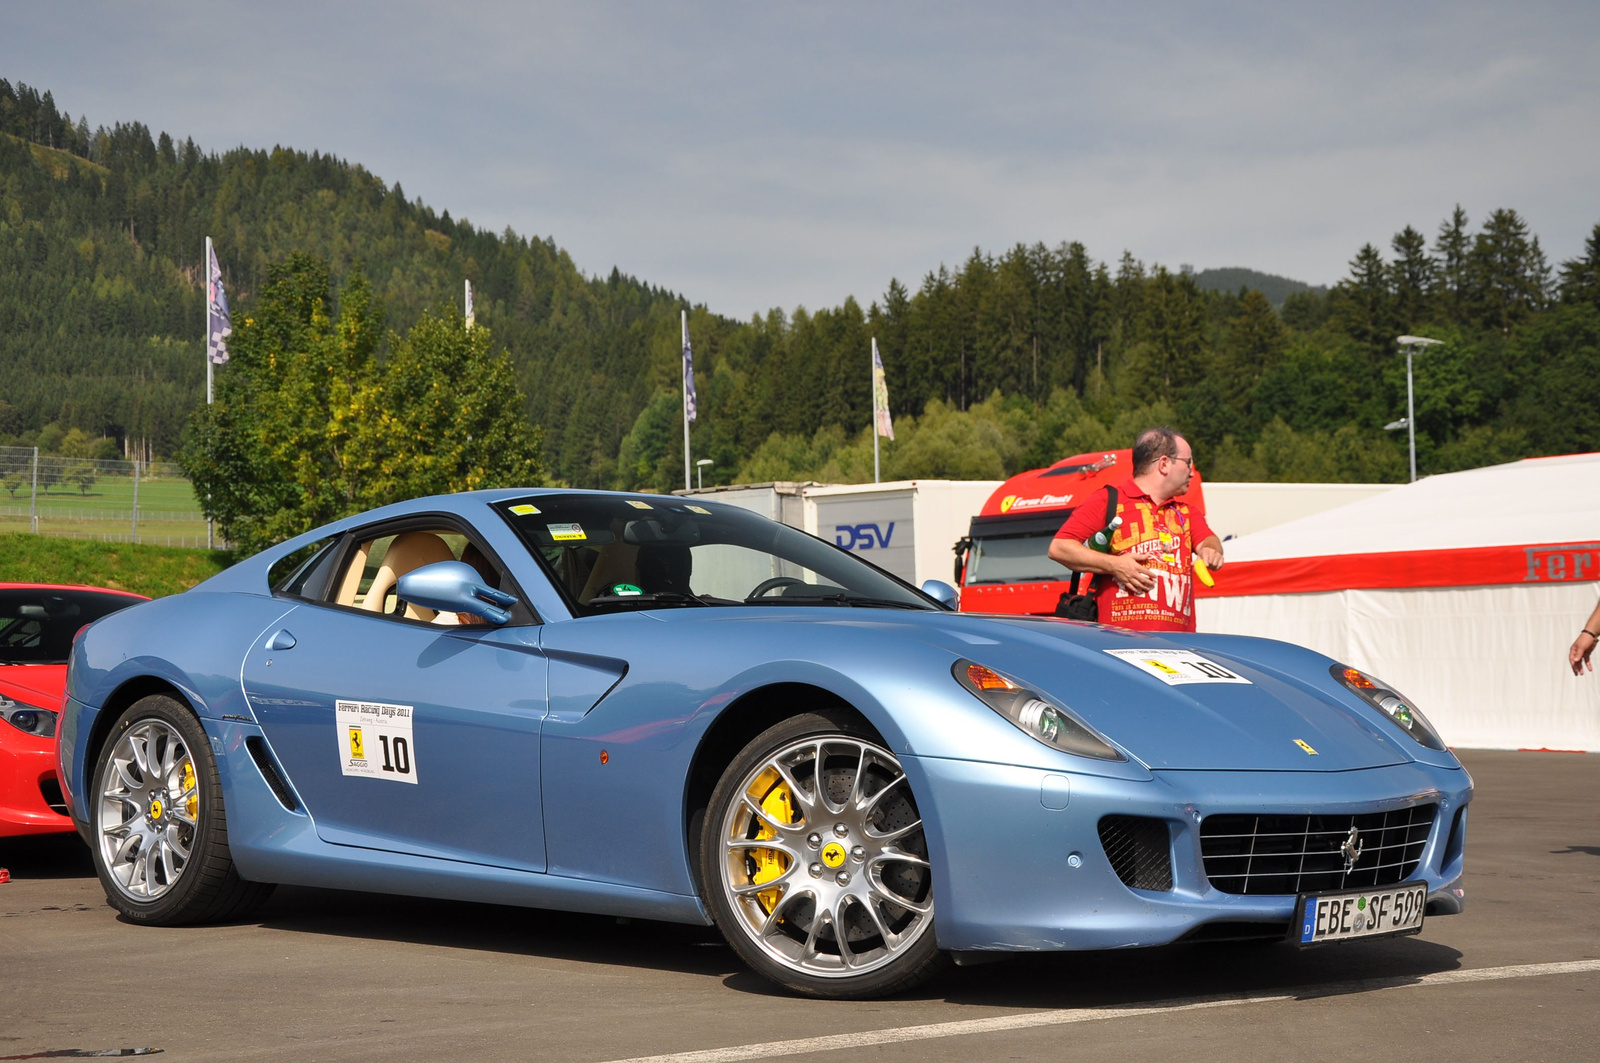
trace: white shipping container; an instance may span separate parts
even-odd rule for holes
[[[827,540],[918,586],[930,578],[953,583],[954,544],[967,533],[971,520],[1003,481],[912,480],[878,484],[807,486],[801,489],[806,531]]]
[[[971,520],[1002,481],[911,480],[877,484],[825,485],[812,482],[778,482],[673,492],[682,495],[700,496],[755,512],[825,539],[918,586],[929,578],[953,583],[954,544],[967,533]]]

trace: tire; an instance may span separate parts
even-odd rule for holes
[[[937,947],[933,926],[932,871],[916,803],[897,759],[850,713],[822,710],[790,718],[757,735],[729,764],[713,793],[702,825],[699,868],[704,900],[728,943],[755,972],[785,988],[806,996],[845,999],[880,997],[906,991],[945,969],[948,960]]]
[[[237,875],[229,851],[222,793],[215,760],[202,725],[185,704],[165,695],[151,695],[136,702],[118,718],[98,755],[88,807],[90,846],[107,901],[131,922],[161,926],[226,921],[239,918],[271,894],[272,885],[246,882]]]

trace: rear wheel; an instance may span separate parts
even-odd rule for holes
[[[729,765],[712,796],[702,830],[701,871],[708,905],[729,943],[756,972],[796,992],[819,997],[852,998],[887,995],[908,989],[940,971],[946,963],[933,934],[932,872],[919,812],[899,761],[869,732],[845,713],[817,713],[790,718],[756,737]]]
[[[205,732],[188,707],[168,696],[154,694],[135,703],[116,721],[97,761],[89,804],[91,847],[108,902],[130,920],[155,926],[236,919],[264,899],[273,887],[241,880],[234,869],[228,847],[220,780]]]

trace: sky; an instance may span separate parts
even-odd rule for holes
[[[480,227],[554,239],[586,274],[627,273],[731,316],[880,299],[892,277],[914,289],[928,272],[1018,244],[1083,242],[1093,258],[1114,263],[1124,253],[1171,268],[1243,266],[1322,285],[1337,281],[1362,243],[1382,248],[1407,223],[1432,236],[1458,202],[1476,227],[1493,208],[1513,207],[1527,219],[1553,265],[1579,254],[1600,213],[1600,3],[1235,4],[575,2],[171,2],[112,3],[0,0],[0,77],[52,91],[59,107],[96,125],[136,120],[212,150],[280,145],[335,154]]]

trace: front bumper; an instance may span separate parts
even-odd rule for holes
[[[1206,815],[1228,813],[1348,815],[1384,811],[1436,801],[1439,808],[1413,878],[1427,881],[1431,914],[1448,914],[1461,910],[1466,806],[1473,788],[1466,771],[1410,764],[1344,772],[1258,772],[1162,771],[1147,780],[1128,780],[969,761],[904,756],[903,762],[922,811],[935,875],[936,929],[941,949],[1032,951],[1106,949],[1167,944],[1212,924],[1281,924],[1286,930],[1295,913],[1295,895],[1235,895],[1215,890],[1206,877],[1201,854],[1199,823]],[[1171,834],[1172,890],[1136,890],[1124,885],[1107,859],[1098,834],[1099,819],[1108,815],[1145,816],[1165,821]]]
[[[65,832],[75,829],[71,819],[50,807],[50,798],[57,800],[61,789],[57,777],[55,739],[39,738],[16,730],[0,721],[0,837]]]

